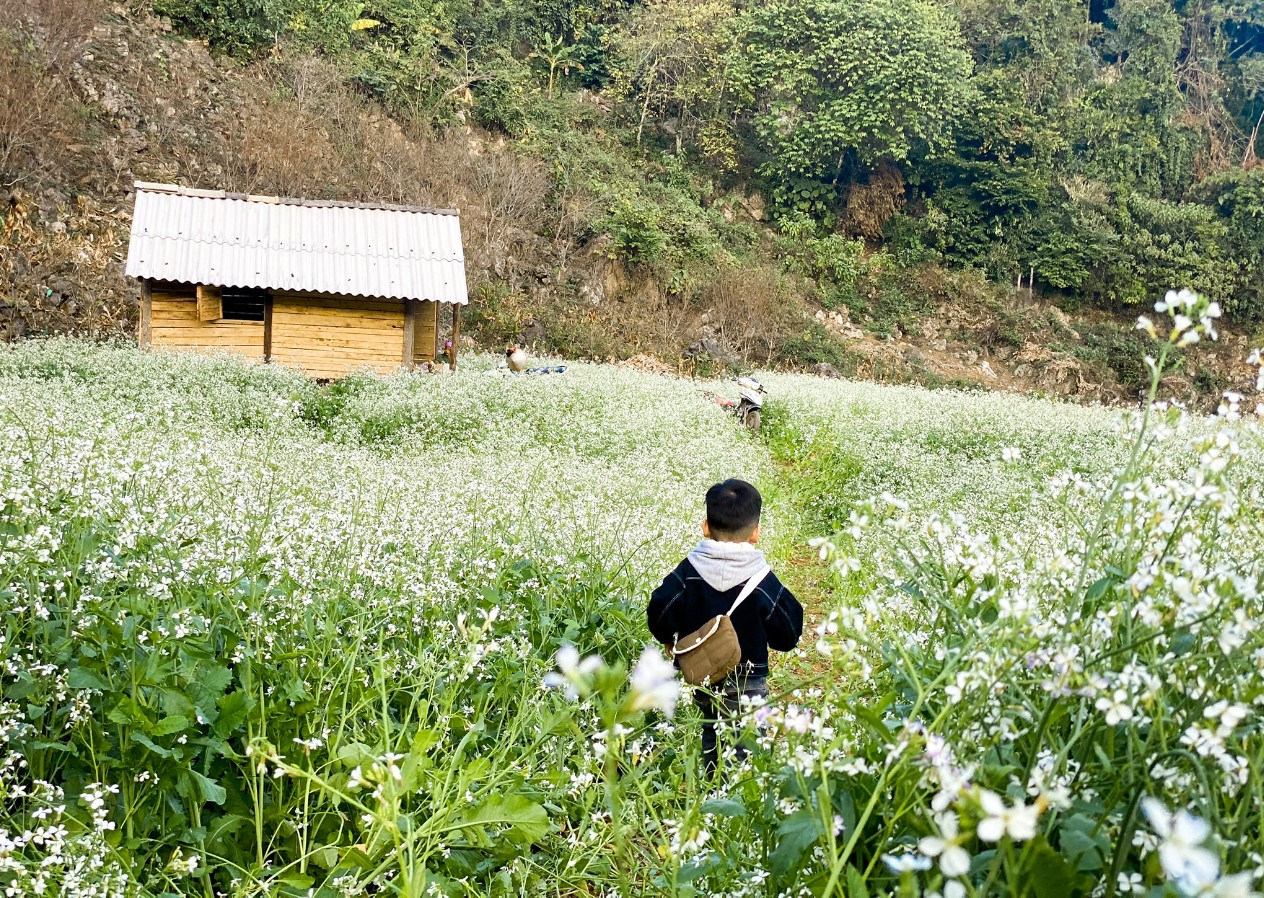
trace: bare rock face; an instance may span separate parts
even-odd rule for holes
[[[541,345],[545,342],[546,334],[546,330],[543,324],[537,318],[530,318],[522,328],[521,336],[522,338],[520,342],[524,345],[531,346]]]
[[[742,207],[751,218],[757,221],[763,221],[766,216],[766,204],[761,194],[757,191],[743,195],[740,201]]]
[[[684,352],[685,357],[694,359],[708,357],[720,362],[729,367],[736,367],[740,365],[741,359],[738,355],[725,347],[714,337],[706,337],[690,345]]]
[[[834,366],[827,362],[818,362],[812,369],[813,373],[819,376],[834,379],[840,379],[844,376]]]

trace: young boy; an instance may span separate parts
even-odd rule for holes
[[[747,582],[767,565],[762,551],[756,547],[759,538],[762,498],[754,486],[736,478],[711,486],[706,495],[706,518],[701,527],[704,538],[652,594],[647,611],[649,630],[657,640],[670,648],[680,636],[692,633],[714,616],[727,613]],[[736,714],[742,696],[767,696],[768,650],[791,651],[802,633],[803,607],[770,570],[752,593],[730,616],[740,644],[742,657],[738,669],[711,690],[699,690],[696,701],[703,716],[702,742],[706,772],[710,775],[718,765],[717,723]],[[746,749],[738,745],[738,757],[744,756]]]

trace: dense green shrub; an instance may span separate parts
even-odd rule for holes
[[[176,24],[205,36],[213,46],[231,55],[241,56],[256,52],[274,40],[282,24],[273,5],[266,0],[153,0],[156,13],[169,17]]]
[[[1229,232],[1225,222],[1208,206],[1192,203],[1178,203],[1135,195],[1119,207],[1115,221],[1120,241],[1101,277],[1101,290],[1112,301],[1130,304],[1141,304],[1164,292],[1167,285],[1180,284],[1224,302],[1231,298],[1234,287],[1235,266],[1223,255]]]
[[[599,220],[598,227],[611,235],[613,249],[631,262],[647,262],[655,260],[662,256],[668,245],[668,237],[664,230],[664,217],[660,208],[648,201],[638,192],[626,190],[613,194],[605,217]]]
[[[476,123],[491,130],[500,131],[512,136],[520,136],[529,124],[532,107],[531,99],[532,89],[531,73],[526,66],[508,54],[500,54],[497,64],[489,69],[489,78],[473,87],[473,116]]]
[[[1264,318],[1264,168],[1258,167],[1250,171],[1234,170],[1210,179],[1202,185],[1201,191],[1227,221],[1223,240],[1229,260],[1237,260],[1242,272],[1232,296],[1226,297],[1227,308],[1251,319]]]

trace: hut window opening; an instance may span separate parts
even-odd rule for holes
[[[261,322],[265,321],[265,307],[268,295],[266,290],[257,288],[246,288],[224,287],[222,293],[222,319],[227,320]]]

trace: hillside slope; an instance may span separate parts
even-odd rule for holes
[[[0,244],[0,338],[46,333],[128,336],[133,332],[137,289],[122,276],[134,179],[252,192],[460,207],[473,300],[467,333],[488,347],[512,340],[568,357],[664,359],[670,369],[705,372],[752,365],[790,367],[876,380],[1005,389],[1087,400],[1134,399],[1144,378],[1131,315],[1061,310],[1032,292],[989,284],[980,277],[927,265],[896,270],[854,254],[856,244],[828,238],[813,241],[810,254],[770,227],[755,193],[712,191],[641,156],[602,128],[611,113],[603,96],[582,91],[565,98],[567,121],[539,140],[556,140],[587,167],[582,177],[541,157],[542,149],[466,124],[438,131],[402,123],[349,84],[345,72],[321,57],[278,47],[271,57],[245,65],[210,53],[204,43],[181,36],[142,3],[4,0],[10,26],[0,44],[0,86],[6,114],[0,122],[0,171],[8,185]],[[591,185],[604,179],[632,185],[671,212],[671,224],[707,245],[708,260],[686,268],[631,262],[613,246],[639,207],[624,208]],[[1196,347],[1167,387],[1172,396],[1209,405],[1225,387],[1251,392],[1246,336],[1230,333],[1216,349]],[[858,272],[848,304],[818,305],[817,281],[842,264]]]

